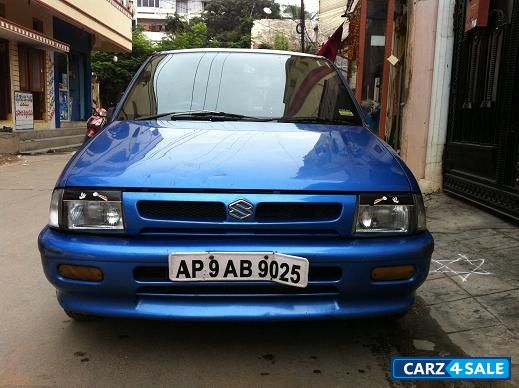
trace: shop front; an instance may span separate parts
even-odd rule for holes
[[[83,139],[78,133],[84,130],[85,122],[91,114],[92,102],[90,54],[92,50],[111,52],[130,52],[132,47],[131,13],[120,1],[106,0],[75,1],[39,0],[22,1],[18,0],[0,0],[0,153],[47,152],[50,144],[53,149],[79,144]]]
[[[70,50],[69,46],[45,34],[42,23],[38,18],[34,18],[32,29],[19,23],[0,16],[0,132],[12,132],[20,130],[28,130],[53,128],[55,120],[54,91],[54,74],[53,57],[59,53],[65,55]]]
[[[91,72],[90,54],[92,46],[90,34],[60,19],[54,17],[54,36],[58,39],[70,45],[71,49],[69,53],[56,53],[54,57],[55,88],[57,108],[56,123],[57,128],[66,126],[72,122],[84,121],[88,119],[91,110],[92,104],[90,81],[92,70]]]

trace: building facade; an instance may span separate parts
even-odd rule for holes
[[[465,1],[457,0],[453,2],[452,69],[450,86],[446,93],[449,101],[446,126],[441,139],[444,143],[442,184],[445,191],[470,200],[519,220],[519,116],[517,111],[519,107],[519,0],[485,1],[473,1],[469,6]],[[430,127],[429,133],[436,134]]]
[[[355,85],[357,97],[372,111],[373,105],[378,105],[377,119],[371,123],[373,129],[396,149],[413,172],[424,192],[444,190],[519,220],[519,120],[516,111],[519,104],[519,0],[425,0],[416,2],[411,0],[359,0],[360,16],[358,20],[359,36],[354,39],[358,72]],[[321,0],[320,31],[337,24],[339,9],[347,9],[352,0]],[[345,37],[343,53],[347,58],[349,37]],[[345,23],[357,20],[347,17]]]
[[[131,13],[124,1],[114,0],[33,0],[29,1],[11,0],[0,0],[0,132],[11,132],[66,127],[76,121],[85,121],[90,114],[92,106],[90,54],[92,50],[131,52]]]
[[[410,0],[321,0],[319,25],[320,39],[323,43],[342,22],[346,26],[339,61],[346,72],[350,84],[362,106],[367,112],[370,126],[394,148],[405,161],[421,184],[424,191],[435,191],[441,187],[441,152],[439,169],[433,173],[440,176],[432,177],[432,169],[426,176],[426,164],[434,159],[437,167],[438,155],[433,158],[430,151],[428,156],[429,134],[429,125],[433,119],[433,130],[446,126],[445,112],[448,108],[448,98],[442,98],[450,82],[450,69],[445,66],[452,61],[452,6],[455,0],[425,0],[418,2]],[[438,79],[436,85],[444,88],[433,92],[433,75],[436,71],[436,77],[445,76],[443,80]],[[441,115],[441,119],[432,117],[430,112]],[[435,53],[443,60],[435,62]],[[437,23],[441,24],[441,31],[437,32]],[[441,7],[441,20],[437,16]],[[435,147],[442,151],[442,144]],[[429,142],[436,141],[434,135]]]
[[[166,32],[165,28],[168,17],[177,14],[187,20],[191,19],[195,17],[200,17],[206,6],[210,0],[134,0],[134,6],[136,6],[136,11],[135,18],[137,23],[143,27],[145,36],[149,39],[155,42],[159,42],[162,38],[166,36]]]

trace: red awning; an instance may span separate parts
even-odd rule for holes
[[[54,50],[54,51],[69,52],[71,47],[68,44],[55,40],[38,32],[24,27],[7,19],[0,17],[0,37],[8,40],[12,40],[29,44],[33,46]]]

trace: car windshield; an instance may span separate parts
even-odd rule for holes
[[[152,118],[171,119],[190,119],[194,117],[207,119],[213,111],[217,117],[248,120],[256,118],[296,122],[332,122],[352,124],[361,124],[357,111],[350,95],[331,63],[324,59],[297,55],[268,53],[210,52],[189,52],[170,54],[160,54],[152,57],[137,79],[127,97],[118,115],[118,120],[127,120]]]

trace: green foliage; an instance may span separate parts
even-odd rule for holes
[[[267,7],[272,10],[272,14],[267,17],[277,19],[281,17],[279,4],[272,0],[212,0],[208,4],[202,17],[208,28],[208,39],[215,45],[222,47],[249,48],[251,43],[251,29],[255,19],[261,19],[267,16],[262,9]]]
[[[284,9],[284,13],[287,14],[290,19],[300,19],[301,17],[301,7],[297,5],[287,5]],[[305,19],[308,20],[312,19],[312,15],[308,12],[305,9]]]
[[[165,30],[169,33],[175,35],[181,33],[183,33],[189,30],[189,23],[182,17],[176,13],[175,12],[174,16],[168,16],[167,20],[166,21]]]
[[[176,36],[170,35],[162,40],[157,47],[157,51],[161,51],[181,49],[208,47],[207,30],[207,26],[202,22],[197,22],[196,24],[189,26],[185,32],[179,33]]]
[[[103,107],[109,107],[114,106],[138,69],[153,52],[170,50],[205,47],[224,47],[249,48],[251,43],[251,30],[254,20],[268,17],[263,10],[267,7],[273,11],[268,18],[281,18],[280,7],[274,0],[211,0],[201,18],[193,18],[188,22],[177,14],[168,18],[166,25],[168,36],[156,45],[146,38],[139,27],[133,32],[133,48],[131,53],[92,52],[92,69],[97,75],[101,84],[101,96]],[[288,39],[281,35],[271,48],[288,49]],[[113,58],[116,54],[118,61],[114,63]]]
[[[152,54],[155,50],[152,43],[143,35],[141,30],[135,30],[133,33],[133,46],[132,53],[127,53],[93,52],[91,57],[92,63],[92,69],[97,75],[101,84],[101,99],[103,107],[111,107],[115,105],[119,99],[121,94],[129,83],[135,73],[150,54]],[[118,61],[114,64],[113,57],[118,56]]]
[[[284,34],[280,32],[276,32],[274,36],[273,43],[273,49],[278,50],[288,50],[289,48],[289,40]]]
[[[266,42],[261,42],[263,43],[260,43],[258,48],[261,49],[273,49],[273,46],[270,44]]]

